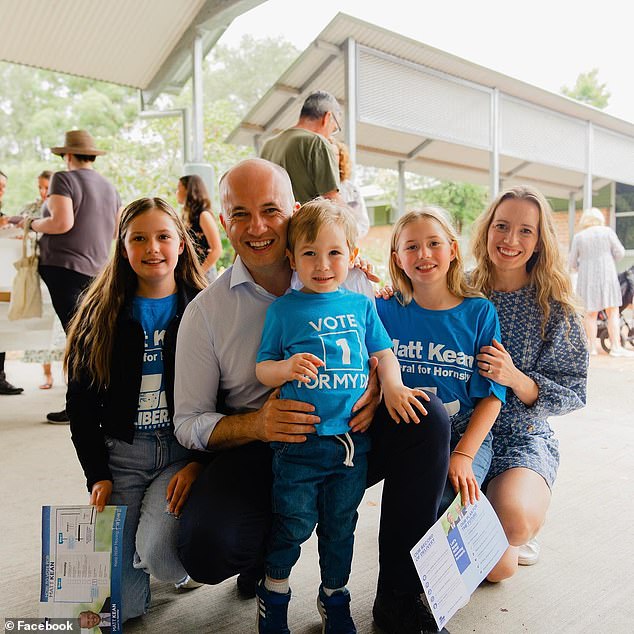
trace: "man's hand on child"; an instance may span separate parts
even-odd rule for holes
[[[264,442],[274,441],[295,443],[304,442],[307,434],[315,433],[315,425],[321,421],[314,413],[315,408],[312,404],[288,399],[279,399],[280,389],[276,388],[271,394],[260,410],[254,413],[256,417],[256,430],[258,434],[258,439]]]
[[[429,396],[423,391],[419,389],[412,389],[405,386],[396,387],[396,388],[384,386],[384,393],[385,403],[391,418],[398,423],[402,421],[406,423],[420,423],[419,415],[416,410],[423,415],[427,415],[427,411],[418,398],[429,401]]]
[[[179,518],[183,507],[189,495],[192,486],[202,469],[202,465],[197,462],[190,462],[173,476],[168,484],[166,498],[168,512]]]
[[[378,299],[383,298],[381,299],[389,300],[394,294],[394,288],[390,285],[385,285],[384,287],[380,288],[375,291],[375,297]]]
[[[89,504],[96,506],[98,512],[101,512],[108,503],[111,496],[113,485],[112,480],[102,480],[93,484],[89,501]]]
[[[374,269],[373,265],[369,261],[359,257],[357,257],[354,262],[354,267],[359,269],[365,274],[367,279],[371,282],[379,282],[380,280],[379,276],[374,273]]]
[[[480,490],[472,469],[472,458],[461,454],[452,453],[450,457],[448,478],[456,493],[460,492],[463,506],[469,504],[473,504],[480,499]]]
[[[284,362],[286,365],[286,381],[298,381],[304,383],[308,383],[317,379],[318,373],[318,368],[325,366],[325,363],[315,355],[308,353],[299,353],[292,356]]]

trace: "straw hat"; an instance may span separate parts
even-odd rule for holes
[[[60,147],[54,147],[50,148],[53,154],[59,155],[70,154],[92,156],[104,155],[105,151],[96,149],[93,137],[86,130],[72,130],[66,132],[64,146]]]

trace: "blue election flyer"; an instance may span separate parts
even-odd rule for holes
[[[116,506],[106,506],[102,512],[97,513],[95,506],[42,506],[42,545],[40,615],[43,619],[67,617],[78,619],[83,632],[93,632],[97,634],[106,632],[117,633],[122,631],[121,618],[121,550],[126,507]]]
[[[471,595],[499,560],[508,547],[508,542],[495,511],[481,491],[480,498],[474,505],[461,506],[459,494],[436,522],[410,552],[422,584],[428,602],[439,629],[443,627],[456,612],[467,604]]]

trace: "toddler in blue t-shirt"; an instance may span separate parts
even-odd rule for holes
[[[288,632],[286,616],[290,593],[288,577],[300,554],[300,545],[307,540],[317,524],[322,584],[319,589],[318,606],[327,632],[345,624],[345,631],[356,632],[349,611],[350,596],[346,586],[350,572],[357,510],[366,486],[367,456],[370,446],[369,435],[349,429],[353,406],[368,386],[370,354],[378,359],[378,376],[383,388],[386,407],[394,420],[419,422],[419,415],[427,413],[418,398],[428,399],[424,392],[403,386],[398,362],[391,348],[391,342],[369,298],[340,288],[357,253],[355,223],[347,207],[319,199],[303,205],[289,221],[287,257],[304,287],[278,298],[268,309],[257,359],[256,375],[263,384],[273,387],[281,386],[281,397],[312,403],[321,421],[315,434],[308,435],[304,443],[273,442],[273,524],[266,562],[266,578],[257,588],[258,612],[258,632]]]

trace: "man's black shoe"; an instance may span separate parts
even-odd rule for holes
[[[262,568],[258,567],[258,568],[243,572],[237,578],[237,587],[239,596],[243,599],[253,599],[256,595],[256,586],[259,580],[263,578],[264,572]]]
[[[373,607],[373,618],[376,625],[386,634],[436,634],[438,630],[436,623],[428,607],[425,603],[420,594],[411,594],[401,595],[386,591],[378,590]],[[443,628],[440,632],[448,634],[447,630]]]
[[[54,424],[69,424],[69,418],[65,409],[58,412],[52,412],[47,414],[46,417],[48,422]]]
[[[5,373],[1,371],[0,376],[0,395],[15,395],[23,393],[23,388],[16,387],[11,384],[6,380]]]

